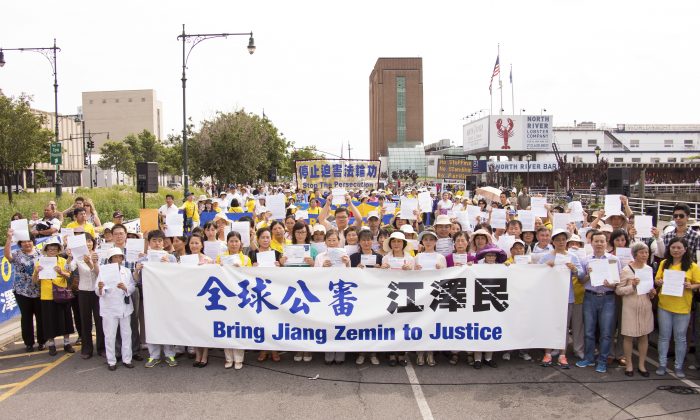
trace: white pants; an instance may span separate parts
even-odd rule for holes
[[[147,344],[148,349],[149,353],[149,357],[155,359],[161,359],[161,352],[163,352],[165,357],[174,357],[176,352],[175,351],[175,345]]]
[[[105,337],[105,346],[108,365],[116,365],[115,347],[117,328],[119,327],[121,335],[121,349],[122,361],[125,363],[131,363],[132,356],[131,339],[131,317],[129,316],[122,318],[118,318],[102,317],[103,328]]]
[[[241,363],[245,360],[244,359],[245,350],[235,349],[224,349],[224,353],[226,362],[229,363],[233,361],[233,362],[237,363]]]

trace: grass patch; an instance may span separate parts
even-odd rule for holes
[[[127,220],[138,218],[142,201],[141,194],[136,192],[136,188],[132,186],[116,186],[108,188],[77,188],[73,194],[64,190],[62,197],[57,202],[58,209],[62,211],[71,206],[75,198],[79,196],[92,199],[98,212],[102,224],[111,220],[113,211],[122,210]],[[18,211],[24,218],[31,219],[32,212],[37,211],[39,218],[43,217],[43,208],[51,200],[56,200],[55,194],[51,192],[45,192],[35,193],[28,192],[21,194],[13,194],[13,203],[9,205],[7,194],[0,195],[0,240],[5,244],[7,231],[9,227],[11,216]],[[166,194],[174,194],[176,204],[181,204],[183,199],[183,189],[177,190],[161,187],[158,193],[146,194],[146,208],[157,208],[164,204]],[[201,190],[193,189],[196,195],[203,194]]]

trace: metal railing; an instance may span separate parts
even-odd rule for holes
[[[680,202],[686,204],[690,207],[690,218],[697,220],[700,218],[700,202],[676,201],[629,197],[628,201],[630,207],[635,214],[645,214],[645,211],[650,208],[656,209],[657,218],[661,220],[672,220],[673,207]],[[595,202],[595,194],[585,193],[574,195],[584,203],[591,203]],[[602,193],[599,198],[601,206],[604,200],[604,196]]]

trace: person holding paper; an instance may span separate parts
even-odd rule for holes
[[[584,349],[585,331],[583,313],[583,302],[585,291],[584,285],[581,282],[581,277],[576,275],[572,277],[572,286],[574,293],[574,302],[571,319],[571,325],[574,353],[578,359],[584,359]],[[569,252],[577,255],[583,267],[583,263],[587,256],[583,248],[585,244],[583,240],[576,234],[572,234],[567,241],[567,248]]]
[[[212,264],[213,260],[203,253],[204,247],[204,238],[202,234],[194,232],[188,239],[185,249],[187,255],[197,255],[199,259],[199,265],[208,264]],[[195,347],[195,362],[193,362],[193,367],[202,368],[208,366],[208,348]]]
[[[96,284],[96,280],[99,273],[99,258],[96,252],[96,240],[88,233],[82,233],[85,237],[88,250],[88,254],[82,256],[74,259],[72,253],[68,256],[67,262],[68,270],[72,272],[77,270],[78,274],[78,293],[80,324],[82,341],[81,354],[81,358],[88,359],[92,357],[94,349],[92,338],[92,327],[94,322],[96,333],[96,344],[98,356],[105,356],[105,344],[99,305],[99,299],[94,292]]]
[[[667,356],[672,332],[675,344],[675,373],[678,378],[685,378],[683,366],[687,348],[686,336],[690,318],[693,291],[700,289],[700,268],[692,259],[688,244],[684,238],[674,237],[669,242],[666,251],[666,257],[659,265],[656,277],[656,285],[661,287],[659,298],[657,317],[659,328],[658,348],[659,356],[659,367],[655,373],[661,376],[667,373]],[[665,278],[673,273],[670,272],[683,272],[683,291],[682,296],[675,296],[668,294],[664,287],[664,281],[672,282]]]
[[[700,233],[690,228],[689,224],[690,210],[689,206],[684,203],[678,203],[674,206],[672,216],[675,227],[662,235],[661,240],[657,240],[657,257],[664,258],[666,253],[666,248],[670,245],[670,241],[675,237],[684,238],[688,246],[692,259],[696,259],[698,250],[700,252]],[[657,233],[656,237],[659,238]]]
[[[55,217],[55,210],[53,206],[47,205],[44,209],[44,217],[37,223],[34,226],[30,233],[32,233],[36,238],[49,237],[54,235],[58,233],[61,227],[61,221]]]
[[[218,239],[224,237],[223,233],[223,229],[219,229],[214,221],[209,221],[205,223],[203,230],[205,237],[205,242],[207,242],[207,247],[214,245],[214,249],[218,247],[217,255],[220,253],[225,251],[227,246],[225,241],[222,239]],[[209,254],[210,258],[212,257],[212,254]]]
[[[54,338],[63,335],[63,348],[66,353],[75,353],[69,341],[70,334],[75,333],[71,316],[70,303],[60,303],[54,301],[53,291],[54,287],[68,288],[68,281],[70,274],[66,267],[66,260],[59,256],[63,246],[53,238],[44,243],[43,251],[44,257],[56,258],[56,264],[52,269],[57,273],[54,278],[39,280],[39,272],[43,269],[38,259],[33,272],[33,284],[40,284],[41,314],[42,320],[43,336],[47,340],[46,345],[49,349],[49,355],[55,356],[57,352]]]
[[[336,228],[340,235],[340,245],[344,247],[345,243],[343,233],[349,225],[349,211],[351,211],[355,218],[354,223],[358,228],[362,226],[362,218],[361,213],[353,203],[350,195],[346,194],[345,198],[347,205],[347,207],[338,206],[334,213],[335,219],[333,224],[327,221],[329,215],[331,210],[331,203],[333,199],[332,194],[327,197],[325,205],[319,214],[318,223],[321,223],[328,230]]]
[[[117,366],[116,336],[119,328],[121,339],[121,357],[123,365],[128,368],[133,368],[132,359],[131,326],[131,315],[134,310],[131,296],[136,288],[130,269],[123,266],[124,254],[120,248],[116,247],[109,250],[107,258],[108,264],[117,264],[116,270],[108,270],[104,267],[98,276],[95,292],[100,299],[100,314],[105,336],[105,345],[108,367],[110,371],[116,370]]]
[[[644,378],[649,376],[645,363],[648,347],[648,336],[654,329],[653,311],[651,301],[656,295],[652,280],[653,269],[647,265],[649,250],[645,244],[639,242],[632,245],[631,252],[634,259],[622,269],[620,283],[616,289],[616,294],[622,296],[621,334],[623,338],[624,355],[626,362],[625,375],[631,377],[635,374],[632,361],[633,339],[637,338],[639,357],[638,371]]]
[[[36,320],[36,341],[38,345],[38,351],[43,351],[46,341],[44,335],[41,309],[40,288],[32,279],[34,272],[35,266],[40,256],[34,245],[34,237],[30,235],[29,240],[17,242],[19,249],[12,251],[12,244],[13,230],[8,228],[4,252],[4,256],[11,265],[14,276],[12,288],[21,316],[21,334],[27,352],[34,351],[35,336],[34,319]]]
[[[216,263],[222,265],[232,265],[235,267],[253,267],[250,258],[242,252],[243,248],[242,238],[239,232],[235,231],[230,231],[227,236],[227,250],[217,256]],[[225,258],[227,257],[235,257],[233,258]]]
[[[617,257],[620,262],[619,267],[622,268],[628,264],[632,258],[630,252],[630,238],[626,231],[622,229],[615,229],[610,235],[608,242],[609,252],[613,255]],[[614,345],[611,350],[611,354],[609,357],[609,363],[616,359],[620,366],[626,366],[627,360],[623,355],[624,351],[623,346],[623,341],[620,330],[621,326],[622,310],[622,303],[621,298],[618,298],[616,304],[616,311],[615,324],[613,328],[613,339]]]
[[[73,229],[77,233],[81,230],[92,235],[94,237],[96,237],[95,230],[93,225],[87,221],[87,215],[85,207],[78,207],[73,210],[74,221],[68,224],[65,228]]]
[[[308,226],[305,222],[297,221],[294,225],[291,230],[292,234],[291,245],[303,245],[310,244],[311,234],[310,230]],[[315,248],[311,247],[309,251],[309,256],[304,258],[305,265],[310,267],[314,266],[314,261],[318,253]]]
[[[493,245],[493,240],[490,232],[482,228],[475,231],[471,237],[470,241],[469,250],[469,255],[468,262],[472,263],[477,261],[477,254],[482,250],[488,247]]]
[[[423,251],[416,256],[416,262],[414,266],[415,271],[416,270],[430,269],[429,270],[446,268],[447,264],[444,256],[437,252],[435,248],[438,240],[437,234],[431,229],[426,229],[419,236],[419,242],[423,247]],[[417,351],[417,365],[421,366],[425,363],[432,367],[436,365],[433,351]],[[422,262],[426,265],[425,269],[421,264]]]
[[[593,231],[591,238],[593,253],[582,264],[585,275],[580,278],[585,287],[584,302],[584,321],[585,335],[584,358],[576,362],[576,366],[582,368],[596,365],[596,373],[607,373],[608,358],[611,349],[616,309],[615,291],[616,283],[610,283],[605,278],[603,285],[595,286],[591,284],[591,271],[590,262],[594,260],[615,260],[614,256],[606,252],[607,244],[607,237],[602,231]],[[596,333],[597,329],[600,336],[600,343],[596,346]],[[600,350],[596,361],[594,354],[596,347]],[[619,264],[616,260],[614,264]]]
[[[448,191],[444,191],[442,194],[442,200],[439,201],[437,205],[437,215],[447,215],[449,211],[453,209],[454,202],[453,204],[452,199],[452,192]],[[430,209],[424,209],[425,212],[431,212],[432,208]]]
[[[444,256],[450,255],[454,249],[454,243],[450,233],[452,223],[448,215],[441,215],[436,218],[434,225],[434,232],[437,238],[437,244],[436,246],[437,252]]]
[[[492,244],[489,244],[476,253],[476,259],[478,264],[503,264],[507,258],[506,252]],[[490,351],[484,352],[479,351],[474,353],[474,360],[473,369],[481,369],[483,365],[485,365],[493,368],[497,368],[497,363],[493,356],[495,355]]]
[[[175,359],[175,349],[173,345],[164,345],[147,343],[149,353],[149,357],[145,364],[145,368],[153,368],[161,362],[161,353],[164,354],[166,363],[171,367],[177,366],[177,362]],[[164,243],[165,235],[163,231],[159,230],[153,230],[148,232],[147,236],[148,252],[153,251],[158,252],[164,250]],[[144,264],[148,262],[148,255],[144,255],[137,260],[134,272],[134,279],[140,284],[142,280],[142,272]],[[176,263],[177,259],[172,254],[166,254],[161,257],[160,262],[167,263]],[[142,325],[142,332],[145,336],[145,322]]]
[[[453,253],[445,257],[447,267],[460,266],[466,265],[468,260],[468,251],[469,243],[468,234],[463,231],[454,234],[452,237],[454,245],[454,249]]]
[[[359,241],[359,252],[350,255],[350,261],[351,267],[368,268],[379,268],[382,264],[382,255],[376,252],[372,249],[373,239],[373,235],[371,231],[363,228],[358,235]],[[373,260],[374,264],[369,265],[362,263]]]
[[[274,250],[283,253],[284,245],[288,245],[292,243],[285,238],[286,231],[285,227],[283,223],[276,220],[272,221],[270,225],[271,239],[270,247]]]
[[[553,268],[557,264],[559,260],[569,261],[564,264],[570,272],[569,294],[568,307],[566,318],[567,326],[571,323],[575,299],[572,284],[574,275],[579,278],[584,276],[584,271],[577,255],[569,252],[567,248],[567,242],[571,235],[567,230],[561,229],[556,229],[552,235],[553,251],[547,253],[540,258],[539,263],[548,265]],[[569,364],[566,355],[566,347],[559,349],[558,364],[562,369],[569,369]],[[541,365],[547,367],[552,366],[552,349],[545,349]],[[564,342],[568,342],[568,333],[567,331]]]
[[[537,242],[533,245],[532,254],[542,253],[546,253],[550,252],[554,249],[551,244],[551,229],[544,226],[537,229],[536,234]]]

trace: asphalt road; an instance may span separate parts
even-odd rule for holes
[[[67,355],[60,351],[54,358],[45,353],[24,353],[23,346],[16,343],[0,352],[0,418],[113,418],[181,418],[350,419],[373,419],[560,418],[625,419],[646,417],[699,419],[700,415],[700,394],[680,395],[656,388],[660,386],[699,386],[698,372],[689,371],[685,383],[671,377],[660,378],[654,375],[655,365],[646,364],[652,375],[648,380],[638,375],[627,378],[621,368],[612,369],[606,374],[596,374],[592,368],[566,370],[540,367],[537,363],[518,359],[507,362],[499,360],[499,367],[475,370],[462,360],[455,367],[440,355],[437,367],[419,366],[398,367],[362,365],[356,366],[352,357],[343,366],[326,366],[318,354],[311,363],[293,363],[290,354],[284,354],[282,362],[256,362],[254,353],[246,353],[247,363],[241,371],[224,370],[222,351],[211,351],[209,367],[201,369],[193,368],[186,356],[180,358],[180,366],[170,368],[163,364],[147,370],[140,361],[134,370],[121,367],[115,372],[108,371],[104,358],[81,360],[78,354]]]

